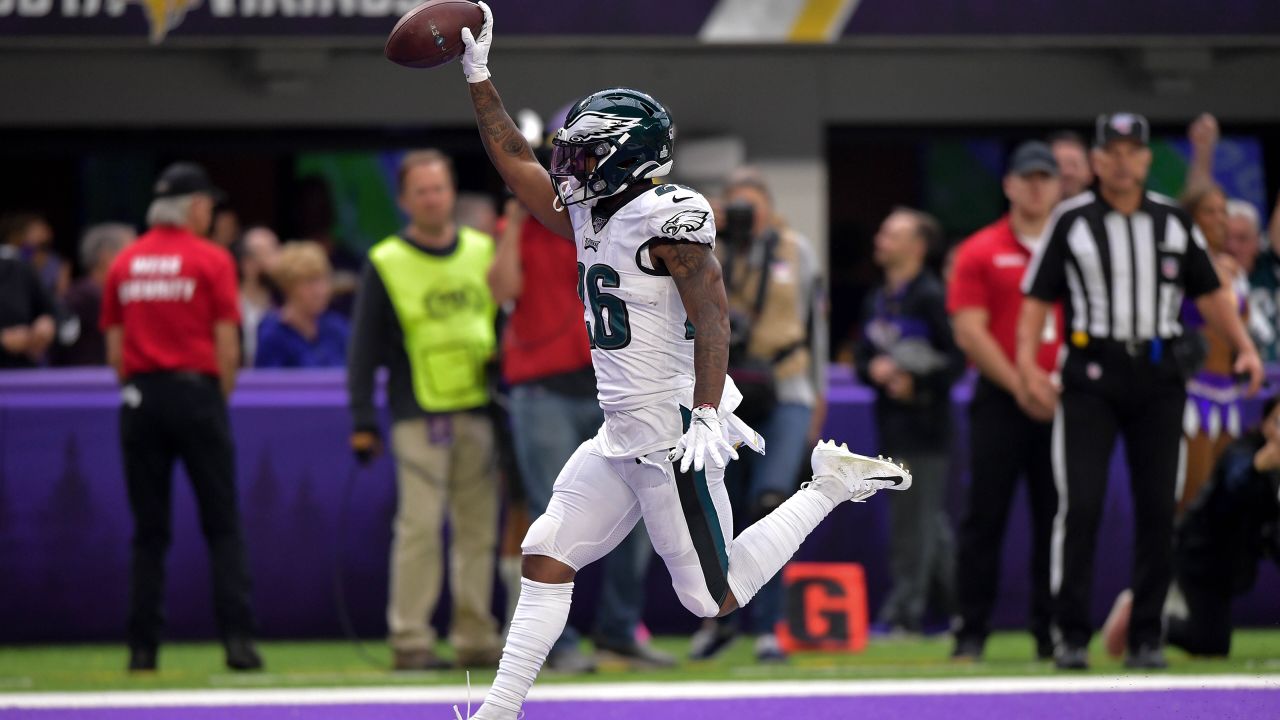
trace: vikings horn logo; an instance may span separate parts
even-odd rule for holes
[[[683,232],[695,232],[704,226],[708,213],[702,210],[689,209],[680,211],[664,223],[661,230],[664,234],[673,237]]]
[[[179,26],[185,18],[188,12],[196,8],[201,4],[201,0],[134,0],[142,6],[150,27],[150,40],[152,44],[158,44],[164,40],[169,32]]]
[[[632,118],[593,111],[587,111],[578,116],[571,125],[561,129],[557,137],[563,141],[578,143],[613,137],[627,132],[639,125],[641,121],[639,118]]]

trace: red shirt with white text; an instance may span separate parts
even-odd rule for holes
[[[117,325],[123,327],[123,363],[125,376],[162,371],[186,371],[218,376],[218,367],[214,346],[214,325],[219,322],[240,323],[236,268],[229,251],[184,229],[171,226],[159,226],[152,229],[119,254],[110,267],[103,291],[100,325],[104,331]]]

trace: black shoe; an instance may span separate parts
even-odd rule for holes
[[[721,623],[712,621],[704,624],[691,638],[691,647],[689,656],[690,660],[708,660],[713,658],[729,647],[737,636],[737,630],[735,625]]]
[[[1168,668],[1168,664],[1161,647],[1154,645],[1142,645],[1135,651],[1130,651],[1124,662],[1125,668],[1136,669],[1162,670]]]
[[[464,669],[497,669],[501,660],[504,649],[500,646],[493,646],[462,650],[455,650],[455,666]]]
[[[956,641],[951,657],[952,661],[962,662],[981,662],[983,658],[985,643],[980,638],[966,637],[957,637]]]
[[[235,671],[254,671],[263,669],[263,661],[258,653],[252,640],[247,637],[235,637],[227,640],[224,645],[225,651],[225,663],[228,668]]]
[[[1039,661],[1049,661],[1054,659],[1054,650],[1052,642],[1047,639],[1036,639],[1036,659]]]
[[[676,658],[647,644],[641,644],[635,641],[620,644],[599,638],[593,640],[596,650],[596,655],[602,662],[624,664],[632,670],[646,670],[663,669],[675,667],[677,663]]]
[[[450,662],[439,657],[431,649],[422,649],[418,650],[393,650],[392,670],[398,672],[419,672],[445,670],[453,667]]]
[[[1064,645],[1059,647],[1055,656],[1055,664],[1058,669],[1065,670],[1088,670],[1088,653],[1087,648]]]
[[[597,664],[594,658],[585,654],[576,645],[562,650],[554,650],[549,654],[546,664],[546,668],[553,672],[569,675],[573,675],[593,673],[597,672]]]
[[[129,656],[128,671],[132,673],[141,672],[151,672],[156,671],[157,667],[158,650],[154,647],[131,647]]]

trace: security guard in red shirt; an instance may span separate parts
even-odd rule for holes
[[[106,337],[108,360],[123,384],[120,429],[129,499],[135,522],[128,631],[131,671],[155,670],[163,618],[164,559],[171,541],[170,499],[173,462],[180,457],[192,482],[211,559],[216,617],[229,669],[252,670],[263,667],[252,640],[254,621],[250,605],[250,584],[238,506],[234,454],[226,404],[239,364],[239,317],[236,269],[229,251],[206,240],[215,199],[220,195],[201,166],[178,162],[159,175],[147,220],[151,229],[117,257],[107,274],[102,303],[101,325]]]
[[[1010,203],[1010,213],[966,240],[958,248],[948,292],[948,306],[957,343],[980,373],[970,407],[970,483],[965,514],[959,533],[958,567],[963,569],[957,579],[960,614],[953,659],[981,661],[989,629],[988,621],[998,596],[1002,544],[1010,510],[1020,476],[1025,476],[1031,517],[1030,627],[1039,659],[1051,659],[1050,539],[1057,500],[1050,457],[1051,415],[1033,416],[1019,401],[1020,384],[1016,367],[1016,332],[1022,297],[1021,279],[1062,191],[1061,172],[1049,145],[1034,141],[1021,144],[1012,154],[1002,188]],[[1045,326],[1037,356],[1041,369],[1053,371],[1061,344],[1060,316],[1056,309],[1051,323]]]

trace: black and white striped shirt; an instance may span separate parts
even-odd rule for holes
[[[1148,191],[1138,210],[1129,216],[1119,213],[1091,191],[1061,203],[1056,209],[1024,277],[1022,289],[1027,296],[1051,303],[1070,296],[1065,306],[1066,329],[1074,337],[1128,341],[1175,338],[1183,333],[1179,317],[1184,296],[1195,298],[1218,288],[1219,282],[1202,233],[1172,200]]]

